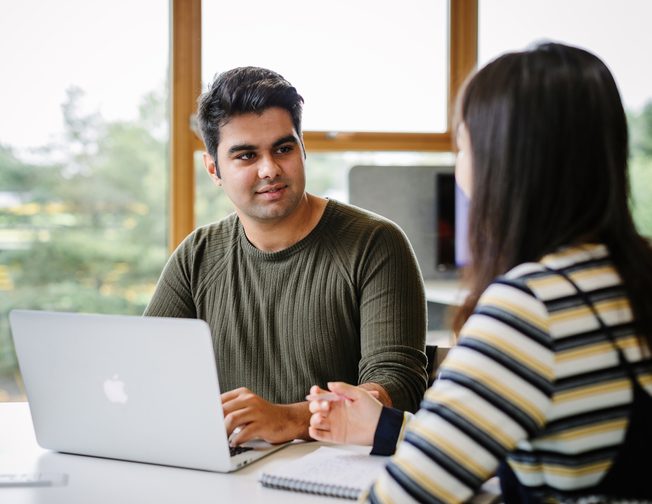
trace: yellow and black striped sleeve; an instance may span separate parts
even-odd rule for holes
[[[463,502],[476,493],[482,484],[495,473],[498,464],[520,441],[535,436],[545,424],[553,390],[555,356],[552,347],[546,308],[522,281],[502,278],[490,285],[481,298],[476,309],[463,328],[458,345],[450,351],[442,366],[438,380],[426,393],[420,409],[407,427],[405,435],[382,475],[365,496],[370,502]]]

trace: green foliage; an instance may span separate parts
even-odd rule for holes
[[[640,156],[633,157],[630,163],[631,206],[633,215],[638,231],[645,236],[652,238],[652,155]]]
[[[195,205],[196,222],[198,226],[205,225],[217,221],[233,212],[234,208],[231,202],[224,192],[221,187],[216,186],[209,177],[204,167],[201,154],[197,153],[194,160],[195,168],[195,186],[196,190]]]
[[[630,141],[630,161],[629,165],[630,171],[631,205],[633,216],[639,232],[645,236],[652,238],[652,100],[643,107],[639,114],[629,113],[628,118]]]
[[[7,313],[14,308],[46,309],[91,312],[139,314],[144,310],[166,259],[167,199],[168,182],[166,101],[154,92],[146,96],[140,108],[140,117],[132,122],[105,122],[98,113],[83,114],[83,92],[77,88],[70,88],[63,109],[65,128],[64,143],[43,149],[45,159],[64,156],[63,162],[24,163],[9,147],[0,146],[0,192],[10,204],[0,205],[0,377],[14,372],[16,364],[9,332]]]
[[[0,145],[0,191],[24,191],[28,189],[30,185],[30,179],[36,174],[36,167],[24,164],[16,158],[11,147]]]
[[[630,150],[634,156],[652,156],[652,101],[649,101],[638,114],[628,113],[628,120],[630,132]]]

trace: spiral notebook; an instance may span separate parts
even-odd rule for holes
[[[262,473],[259,480],[263,486],[280,489],[356,500],[363,491],[367,489],[380,474],[388,458],[364,454],[331,447],[322,447],[315,451],[278,468]]]

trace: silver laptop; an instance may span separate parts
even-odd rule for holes
[[[62,313],[14,309],[9,316],[15,348],[30,407],[37,440],[41,447],[62,452],[222,472],[233,471],[284,446],[255,441],[247,444],[232,455],[226,433],[210,330],[203,320],[130,316]]]

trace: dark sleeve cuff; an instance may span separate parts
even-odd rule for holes
[[[370,453],[373,455],[392,455],[395,451],[398,440],[404,420],[404,412],[393,408],[383,407],[374,436],[373,446]]]

